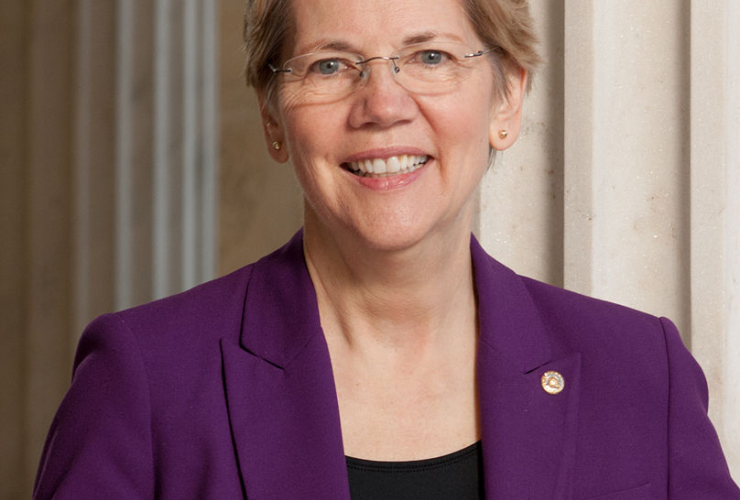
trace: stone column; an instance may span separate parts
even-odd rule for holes
[[[710,384],[710,414],[721,435],[736,480],[740,479],[740,385],[735,382],[740,379],[740,4],[735,1],[691,0],[691,33],[690,182],[690,214],[691,246],[690,250],[691,334],[692,351],[704,369]]]
[[[0,292],[0,382],[0,498],[29,498],[44,439],[54,413],[69,384],[72,354],[81,330],[96,315],[168,295],[215,276],[217,240],[218,57],[217,52],[218,6],[216,0],[151,1],[141,0],[9,0],[0,3],[0,106],[2,111],[0,142]]]
[[[580,292],[672,318],[707,375],[710,391],[710,415],[721,437],[734,477],[740,478],[740,385],[733,382],[740,378],[740,284],[740,34],[740,5],[733,0],[624,1],[614,2],[532,0],[532,6],[543,39],[542,51],[547,61],[525,106],[527,120],[519,143],[500,157],[481,188],[478,233],[486,249],[519,272]]]

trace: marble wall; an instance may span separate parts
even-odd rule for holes
[[[710,391],[710,415],[721,437],[735,477],[740,477],[740,391],[735,381],[740,378],[740,309],[738,305],[740,260],[740,5],[732,0],[591,1],[579,0],[556,2],[541,0],[531,2],[542,34],[542,50],[547,62],[526,105],[526,126],[518,145],[503,154],[485,179],[480,194],[479,234],[486,249],[516,270],[569,289],[672,318],[707,375]]]

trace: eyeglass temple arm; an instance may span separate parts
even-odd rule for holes
[[[493,48],[483,51],[485,50],[480,50],[475,53],[465,54],[464,57],[467,58],[472,58],[482,56],[487,53],[492,52],[496,50],[497,49]]]
[[[281,69],[277,67],[276,67],[270,63],[268,63],[268,66],[270,70],[274,73],[292,73],[292,69],[289,68],[285,69]]]
[[[480,50],[474,53],[464,55],[465,58],[470,58],[477,57],[493,52],[500,52],[502,47],[498,46],[494,46],[486,50]]]

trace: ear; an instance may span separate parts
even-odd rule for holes
[[[491,146],[496,150],[505,150],[514,144],[517,139],[521,129],[522,115],[522,106],[527,84],[527,74],[525,70],[520,70],[511,73],[507,77],[508,95],[504,97],[503,101],[498,103],[498,108],[493,111],[489,132],[489,141]]]
[[[273,105],[267,101],[266,97],[263,92],[259,92],[258,97],[260,113],[268,151],[273,159],[277,162],[284,163],[288,161],[289,156],[285,142],[284,130],[279,121]]]

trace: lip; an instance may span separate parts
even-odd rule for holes
[[[393,175],[384,177],[366,177],[358,176],[345,170],[347,175],[351,176],[358,184],[366,188],[376,191],[388,191],[401,188],[412,183],[425,173],[430,165],[434,162],[434,158],[429,157],[428,161],[419,168],[409,173]]]
[[[343,169],[355,182],[364,187],[376,191],[387,191],[401,188],[412,183],[426,171],[428,166],[434,161],[434,157],[426,151],[415,147],[407,146],[391,146],[393,147],[375,148],[352,154],[344,159],[341,164]],[[417,156],[427,156],[427,162],[419,168],[409,173],[392,175],[381,177],[368,177],[358,176],[346,167],[350,162],[356,162],[371,159],[381,159],[386,160],[389,158],[402,155]]]

